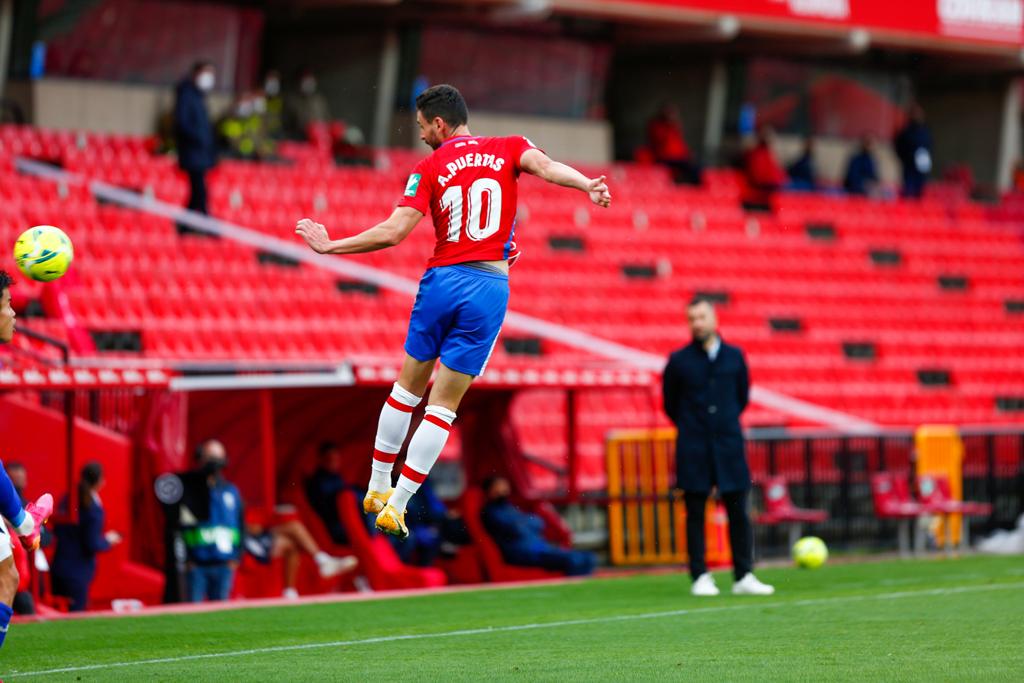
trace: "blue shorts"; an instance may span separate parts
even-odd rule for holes
[[[505,316],[509,297],[508,275],[479,270],[468,266],[453,265],[430,268],[422,277],[411,316],[405,349],[412,358],[426,362],[440,357],[441,362],[450,369],[469,375],[478,376],[482,374],[493,350]]]

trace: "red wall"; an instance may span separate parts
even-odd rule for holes
[[[106,512],[107,528],[119,531],[125,539],[124,543],[99,557],[97,574],[92,593],[93,604],[98,607],[107,607],[112,597],[149,597],[153,587],[147,582],[124,582],[123,575],[129,571],[128,562],[132,539],[131,483],[132,479],[132,444],[128,438],[82,420],[77,420],[75,436],[75,475],[86,462],[97,461],[103,466],[107,483],[100,495]],[[59,502],[67,493],[67,464],[65,442],[65,421],[62,413],[10,396],[0,398],[0,458],[6,461],[21,461],[27,468],[29,481],[28,496],[33,497],[49,491]]]

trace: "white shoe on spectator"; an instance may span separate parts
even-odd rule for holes
[[[297,590],[293,587],[288,587],[283,590],[282,597],[288,600],[296,600],[299,598],[299,594]]]
[[[321,552],[315,558],[318,566],[319,572],[322,578],[331,578],[353,569],[358,565],[358,559],[354,556],[334,557]]]
[[[718,596],[720,592],[714,580],[713,576],[709,573],[705,572],[698,577],[693,583],[691,589],[691,594],[695,596]]]
[[[735,595],[770,595],[774,594],[775,590],[773,586],[763,583],[754,576],[753,573],[749,572],[733,584],[731,592]]]

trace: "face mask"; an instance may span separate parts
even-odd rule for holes
[[[237,116],[244,118],[251,116],[253,112],[253,104],[250,102],[246,102],[238,105],[237,110]]]
[[[203,467],[203,472],[208,476],[212,476],[219,477],[222,471],[226,465],[226,461],[220,460],[212,460],[205,463]]]
[[[275,79],[268,79],[265,83],[264,89],[265,93],[269,96],[276,96],[280,91],[280,84],[279,80]]]
[[[253,108],[254,112],[258,114],[262,114],[266,112],[266,100],[263,98],[257,98],[253,103]]]
[[[213,73],[209,71],[205,71],[200,73],[196,80],[196,84],[199,89],[204,92],[208,92],[212,90],[215,84],[215,77]]]
[[[301,81],[300,88],[302,93],[306,95],[310,95],[315,93],[317,88],[317,81],[313,78],[306,78]]]

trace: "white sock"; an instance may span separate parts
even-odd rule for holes
[[[318,551],[314,556],[314,561],[319,565],[329,562],[332,558],[329,554],[323,551]]]
[[[449,435],[456,413],[441,406],[427,405],[425,416],[411,440],[403,469],[389,503],[399,513],[404,512],[409,499],[418,489],[430,471],[444,447]]]
[[[407,435],[413,411],[422,399],[404,389],[396,382],[380,414],[371,471],[371,476],[368,488],[372,491],[385,492],[392,487],[391,475],[394,462]]]

